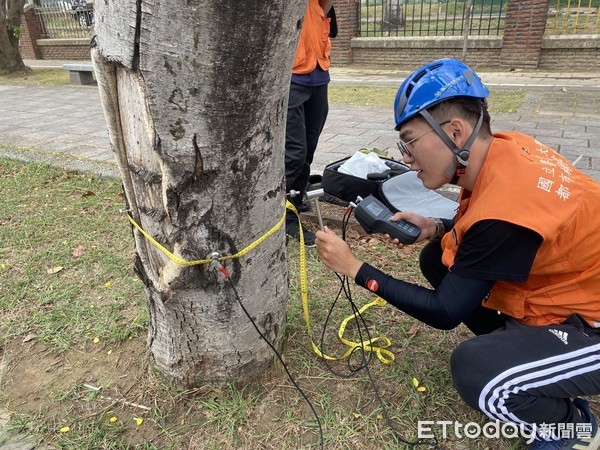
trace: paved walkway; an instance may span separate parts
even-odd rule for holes
[[[119,176],[110,147],[97,89],[93,86],[0,85],[0,154],[27,160],[35,159],[79,170],[86,170],[109,176]],[[518,113],[493,115],[492,130],[517,130],[530,134],[564,154],[572,161],[581,157],[577,166],[600,181],[600,74],[528,72],[481,72],[482,80],[492,88],[525,88],[526,94],[524,105]],[[393,117],[390,108],[353,106],[333,104],[315,156],[312,172],[320,174],[326,164],[352,154],[362,148],[376,148],[388,151],[391,156],[401,158],[396,148],[397,133],[393,131]],[[378,70],[356,67],[335,67],[331,69],[333,83],[360,84],[397,87],[408,74],[404,71],[385,69]],[[61,67],[64,61],[25,61],[31,66]]]

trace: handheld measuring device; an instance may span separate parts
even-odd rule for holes
[[[355,209],[355,216],[357,220],[366,232],[370,234],[377,233],[387,233],[392,237],[397,239],[404,244],[411,244],[416,240],[421,231],[419,227],[407,221],[401,220],[396,222],[390,220],[393,215],[389,209],[382,203],[371,195],[360,202]]]

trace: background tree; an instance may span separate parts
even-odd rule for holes
[[[285,120],[292,63],[306,0],[189,0],[185,2],[124,0],[103,0],[95,3],[96,21],[92,37],[92,53],[111,141],[118,160],[130,215],[162,245],[185,260],[205,259],[215,250],[224,255],[235,254],[274,226],[284,215],[283,169]],[[258,336],[220,273],[211,270],[209,265],[181,266],[169,259],[138,231],[134,231],[137,253],[136,270],[144,282],[150,317],[148,344],[156,366],[176,383],[191,387],[205,380],[249,381],[260,375],[274,360],[272,352]],[[248,310],[270,341],[281,347],[288,299],[287,270],[283,228],[243,258],[230,260],[226,265]]]
[[[21,18],[23,11],[25,0],[0,0],[0,72],[14,72],[25,68],[22,58],[19,51],[19,42]]]

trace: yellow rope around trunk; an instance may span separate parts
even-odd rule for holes
[[[365,305],[360,309],[358,314],[354,314],[343,320],[338,331],[338,336],[341,342],[348,347],[345,353],[337,358],[322,353],[318,346],[314,343],[309,311],[306,257],[302,227],[299,227],[300,233],[300,278],[302,306],[308,334],[313,351],[320,357],[332,361],[342,360],[347,358],[359,347],[368,352],[374,352],[382,363],[389,364],[394,361],[395,355],[386,348],[391,347],[391,341],[385,337],[377,337],[360,342],[349,340],[343,337],[348,323],[352,320],[356,320],[358,316],[373,306],[384,307],[387,303],[379,297],[374,301]],[[179,265],[190,266],[212,263],[213,259],[185,260],[175,255],[158,242],[139,225],[129,214],[129,220],[133,226],[157,248],[171,260]],[[282,227],[285,221],[285,215],[268,231],[236,254],[216,257],[220,261],[242,257],[258,246]],[[286,200],[286,207],[298,216],[298,212],[292,203]],[[374,345],[377,341],[380,345]]]

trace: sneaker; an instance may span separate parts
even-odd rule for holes
[[[584,437],[579,437],[583,432],[578,432],[577,427],[572,428],[575,435],[568,439],[561,439],[552,441],[536,440],[527,448],[530,450],[534,449],[541,450],[565,449],[584,450],[596,450],[600,448],[600,433],[598,429],[597,421],[590,409],[588,401],[578,398],[572,402],[579,410],[583,420],[583,424],[588,424],[592,426],[588,436]],[[589,430],[585,429],[586,433]]]
[[[293,218],[297,220],[292,220],[286,219],[286,235],[291,238],[295,239],[296,241],[300,241],[300,233],[299,228],[301,225],[303,234],[304,242],[305,247],[316,247],[315,239],[315,235],[312,231],[308,230],[305,226],[300,224],[296,218]]]

